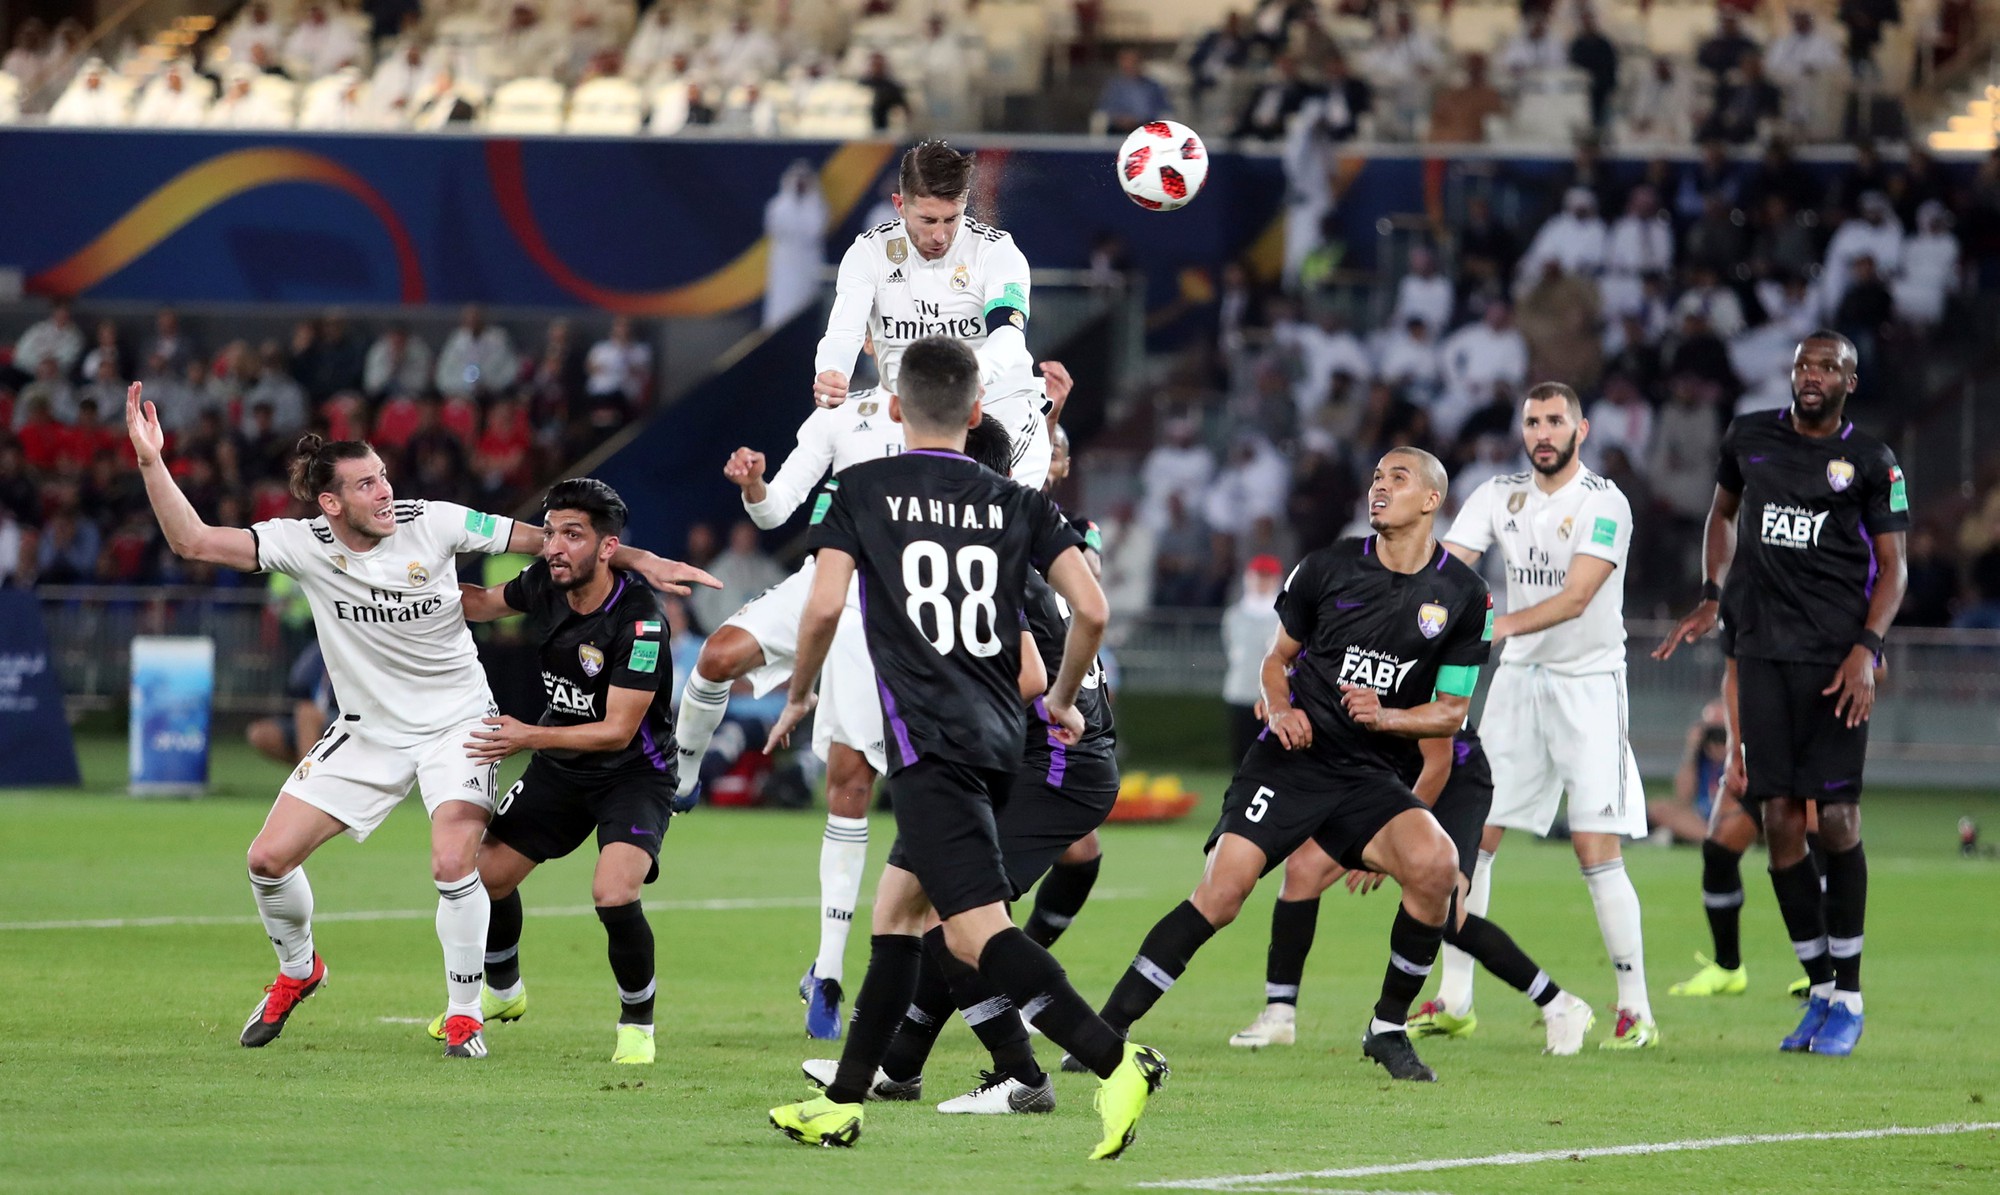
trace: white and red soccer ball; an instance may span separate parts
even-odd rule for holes
[[[1191,128],[1170,120],[1158,120],[1140,126],[1127,137],[1119,151],[1117,161],[1118,181],[1130,200],[1147,210],[1166,211],[1180,208],[1194,199],[1204,186],[1210,159],[1201,138]]]

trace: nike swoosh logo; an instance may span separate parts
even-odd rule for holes
[[[630,833],[636,836],[655,836],[656,832],[644,829],[635,825],[630,828]]]
[[[1335,601],[1336,609],[1341,610],[1349,610],[1359,608],[1366,604],[1360,601]]]
[[[1748,457],[1749,463],[1761,463],[1767,458],[1762,454],[1754,454]]]

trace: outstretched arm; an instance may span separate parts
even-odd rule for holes
[[[163,458],[164,436],[154,404],[142,400],[142,385],[135,381],[128,389],[126,401],[127,426],[150,504],[171,550],[182,559],[215,564],[246,572],[259,571],[256,535],[244,528],[211,527],[202,520],[168,471]]]
[[[506,602],[504,595],[505,586],[479,586],[461,582],[459,587],[464,615],[468,622],[480,623],[502,619],[521,612],[514,609]]]

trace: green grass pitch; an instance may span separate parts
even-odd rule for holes
[[[1782,1056],[1774,1048],[1797,1015],[1783,991],[1796,972],[1757,855],[1746,862],[1745,942],[1752,992],[1736,999],[1684,1002],[1665,995],[1706,942],[1695,851],[1634,848],[1630,866],[1645,903],[1649,974],[1665,1045],[1645,1055],[1599,1054],[1604,1016],[1581,1058],[1545,1059],[1531,1005],[1482,976],[1476,1037],[1422,1047],[1441,1083],[1393,1086],[1358,1057],[1358,1040],[1385,958],[1393,889],[1365,898],[1330,892],[1306,979],[1298,1046],[1248,1054],[1223,1043],[1258,1010],[1272,880],[1135,1035],[1165,1051],[1175,1069],[1125,1160],[1085,1162],[1098,1131],[1087,1077],[1058,1076],[1059,1110],[1047,1117],[940,1117],[930,1105],[970,1087],[982,1058],[963,1026],[946,1032],[919,1105],[871,1105],[862,1142],[852,1151],[805,1150],[768,1128],[765,1109],[805,1094],[798,1063],[828,1048],[805,1040],[795,986],[813,951],[819,816],[706,810],[677,821],[667,839],[662,880],[646,893],[660,947],[659,1063],[647,1069],[609,1065],[616,1001],[589,903],[586,854],[547,867],[529,881],[523,958],[533,1006],[526,1020],[489,1029],[490,1059],[448,1064],[420,1027],[442,1001],[421,808],[410,802],[364,848],[340,839],[310,864],[332,979],[267,1050],[242,1050],[235,1036],[274,968],[243,878],[242,855],[283,772],[227,746],[218,753],[218,795],[193,803],[123,799],[121,743],[85,742],[86,792],[0,795],[0,1191],[814,1192],[1111,1191],[1164,1182],[1556,1151],[1552,1160],[1368,1175],[1269,1179],[1220,1189],[1313,1192],[1993,1191],[2000,1188],[2000,1131],[1751,1144],[1626,1156],[1580,1154],[1598,1147],[2000,1121],[2000,1046],[1983,1014],[2000,983],[2000,863],[1958,858],[1953,824],[1965,812],[2000,826],[2000,800],[1962,794],[1870,793],[1865,825],[1873,873],[1867,961],[1868,1035],[1850,1061]],[[1108,830],[1100,892],[1056,950],[1087,997],[1103,997],[1150,924],[1191,889],[1222,777],[1187,776],[1206,800],[1183,824]],[[1493,914],[1559,980],[1603,1009],[1614,991],[1585,890],[1566,846],[1511,841],[1497,868]],[[866,956],[865,930],[850,944],[848,975],[857,984]],[[870,856],[880,864],[892,827],[878,816]]]

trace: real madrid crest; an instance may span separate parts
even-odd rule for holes
[[[1510,495],[1507,504],[1507,510],[1510,515],[1517,514],[1523,509],[1527,496],[1524,491],[1517,491]]]
[[[602,651],[596,647],[588,644],[583,644],[578,647],[578,655],[580,664],[587,677],[596,677],[601,671],[604,665],[604,657]]]
[[[966,289],[969,284],[969,270],[963,263],[954,268],[950,283],[950,287],[954,290],[961,291]]]
[[[887,241],[885,247],[886,255],[892,264],[901,265],[908,257],[908,247],[907,238],[897,237]]]
[[[1565,540],[1570,537],[1573,529],[1574,521],[1574,517],[1565,517],[1558,529],[1558,537]]]
[[[427,584],[430,579],[430,574],[420,563],[412,562],[407,567],[407,575],[409,583],[412,587],[418,587]]]
[[[1433,639],[1443,630],[1447,620],[1447,610],[1443,605],[1436,603],[1425,603],[1419,608],[1418,615],[1419,630],[1426,639]]]
[[[1856,474],[1855,465],[1844,459],[1837,459],[1829,462],[1826,470],[1827,480],[1833,491],[1837,493],[1845,491],[1854,481]]]
[[[313,761],[309,758],[301,761],[294,773],[294,779],[299,780],[304,780],[308,777]]]

